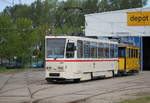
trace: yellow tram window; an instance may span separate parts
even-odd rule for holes
[[[136,49],[134,49],[134,58],[136,58]]]
[[[139,48],[137,52],[138,54],[138,58],[140,58],[140,52]]]
[[[135,58],[137,58],[137,49],[135,49]]]
[[[129,50],[130,49],[126,48],[126,58],[129,58]]]
[[[131,57],[134,58],[134,49],[131,49]]]
[[[128,57],[131,58],[131,49],[129,47],[128,52]]]
[[[136,50],[137,58],[139,58],[139,53],[138,49]]]

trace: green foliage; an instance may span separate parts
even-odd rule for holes
[[[82,3],[84,4],[82,4],[84,9],[85,9],[85,13],[87,14],[88,13],[94,13],[99,11],[100,6],[98,5],[100,1],[98,0],[84,0],[86,1]],[[104,0],[106,1],[108,0]]]
[[[16,20],[16,24],[17,28],[22,29],[23,29],[26,28],[24,29],[32,28],[32,21],[30,19],[24,18],[19,18]]]
[[[12,25],[10,17],[6,16],[0,16],[0,28],[11,28]]]
[[[7,29],[11,28],[12,27],[12,23],[10,18],[5,16],[0,16],[0,57],[5,57],[5,58],[9,55],[11,54],[9,52],[8,54],[8,49],[11,49],[9,47],[11,46],[8,46],[8,41],[7,43],[8,37],[10,33]]]
[[[143,7],[145,4],[146,6],[147,0],[101,0],[101,2],[99,4],[100,8],[100,12],[109,11],[120,10],[124,9],[137,8]]]
[[[26,60],[32,56],[32,54],[33,48],[36,43],[38,39],[37,34],[34,33],[32,29],[32,21],[30,19],[24,18],[19,18],[17,19],[15,24],[12,24],[11,20],[10,19],[6,17],[5,19],[1,19],[0,23],[6,25],[1,25],[1,31],[0,35],[1,39],[0,52],[0,56],[1,58],[10,59],[14,59],[14,57],[17,57],[23,66],[27,61]],[[8,25],[12,25],[10,29],[10,26],[8,29]],[[4,29],[7,27],[7,30]]]
[[[142,97],[135,99],[133,99],[125,100],[118,103],[150,103],[150,96],[144,96],[146,97]]]

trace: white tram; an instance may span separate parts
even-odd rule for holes
[[[115,74],[117,74],[118,68],[118,44],[119,43],[106,40],[101,40],[83,37],[69,36],[46,36],[45,41],[45,59],[46,75],[46,79],[47,81],[72,80],[77,81],[88,80],[100,77],[111,77]]]

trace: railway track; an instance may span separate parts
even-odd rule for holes
[[[121,87],[122,88],[118,88],[111,90],[109,90],[104,92],[100,92],[93,95],[91,94],[84,94],[79,92],[85,92],[90,90],[91,89],[87,89],[83,90],[70,93],[69,93],[58,95],[47,97],[35,100],[35,101],[32,102],[35,103],[39,103],[44,100],[49,99],[47,100],[51,101],[51,99],[63,96],[76,95],[86,95],[86,98],[79,99],[74,101],[70,101],[69,103],[80,103],[81,101],[85,101],[95,97],[108,94],[127,91],[132,91],[140,89],[149,89],[150,87],[150,86],[141,86],[143,85],[139,83],[138,82],[135,84],[133,85]],[[137,78],[135,79],[130,80],[123,82],[121,82],[122,84],[127,83],[135,83],[135,81],[140,80],[145,78]],[[98,88],[94,89],[91,90],[96,91],[100,89]],[[134,86],[137,86],[137,84],[138,83],[139,88]]]
[[[98,93],[94,95],[90,96],[90,94],[82,94],[78,93],[82,91],[76,91],[78,92],[69,93],[60,95],[50,96],[52,97],[47,97],[40,99],[38,99],[32,102],[33,103],[41,103],[41,101],[48,99],[50,102],[51,100],[49,99],[51,99],[62,96],[76,95],[87,95],[86,98],[78,99],[74,101],[70,101],[69,103],[80,103],[82,101],[86,101],[94,97],[103,95],[113,93],[125,91],[129,91],[139,89],[150,88],[149,86],[144,86],[146,87],[141,87],[133,88],[129,89],[131,88],[128,88],[124,89],[126,88],[121,88],[113,90],[108,91],[106,92]]]
[[[4,88],[10,79],[12,79],[15,74],[16,73],[12,73],[8,78],[3,84],[0,88],[0,91]]]
[[[28,89],[28,93],[30,98],[30,103],[33,103],[34,95],[39,92],[47,89],[52,89],[59,86],[60,85],[55,86],[57,85],[53,86],[50,86],[41,88],[36,90],[32,92],[32,89],[31,88],[33,83],[31,79],[30,81],[29,75],[30,71],[26,71],[24,74],[24,79],[26,82],[26,88]],[[39,82],[39,79],[38,81],[34,81],[34,83]]]
[[[14,80],[11,81],[11,79],[14,79],[19,76],[14,76],[17,74],[11,74],[7,79],[4,84],[0,87],[0,94],[4,94],[7,93],[8,95],[0,95],[0,100],[2,96],[3,97],[12,97],[16,98],[23,97],[27,97],[30,99],[26,102],[29,103],[40,103],[45,100],[52,101],[57,98],[61,98],[66,97],[64,98],[69,98],[70,95],[77,96],[81,96],[84,98],[77,98],[74,100],[69,100],[69,102],[67,103],[79,103],[83,101],[88,101],[88,100],[96,97],[100,97],[109,94],[114,93],[133,91],[141,89],[146,89],[150,90],[150,83],[145,83],[147,85],[143,85],[144,83],[144,81],[141,81],[145,79],[144,77],[137,76],[125,77],[118,78],[120,77],[115,78],[98,80],[93,81],[76,83],[66,84],[55,84],[57,83],[51,84],[52,83],[47,84],[45,80],[40,78],[34,79],[36,78],[32,78],[31,73],[32,75],[31,71],[24,71],[23,73],[22,71],[21,77],[22,77],[18,82],[22,80],[24,81],[20,83],[24,83],[24,85],[20,87],[12,88],[5,88],[6,85],[11,85],[10,82],[11,84]],[[26,89],[27,94],[25,95],[9,95],[9,91],[10,92],[15,92],[13,91],[18,90],[20,89]],[[107,83],[111,81],[115,81],[114,85],[115,84],[119,86],[117,87],[114,86],[116,88],[109,88],[109,86],[105,87],[105,85],[101,85],[97,84],[100,83],[109,84]],[[51,95],[49,96],[50,95],[45,95],[37,98],[37,96],[48,91],[52,91],[54,92],[55,90],[60,93],[56,93],[52,95],[52,93],[47,93]],[[75,90],[63,92],[60,92],[59,91],[59,90],[63,90],[69,87],[69,89],[75,86]],[[77,88],[79,86],[82,88]],[[33,75],[33,76],[34,77],[36,74]],[[33,88],[36,87],[38,88]],[[92,92],[95,91],[97,92]],[[113,85],[112,83],[111,85]],[[56,90],[58,89],[58,91]],[[94,85],[95,84],[97,85]],[[84,88],[85,87],[87,88]]]

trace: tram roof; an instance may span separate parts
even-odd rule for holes
[[[108,40],[104,40],[92,38],[86,37],[72,36],[47,36],[44,38],[66,38],[74,40],[80,40],[85,41],[83,40],[87,41],[96,42],[111,43],[113,44],[117,44],[119,43],[114,41]]]

